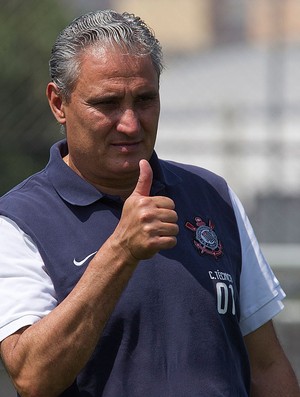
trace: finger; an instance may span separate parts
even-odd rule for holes
[[[157,234],[161,237],[175,237],[177,236],[179,232],[179,228],[177,224],[171,223],[163,223],[165,224],[161,224],[159,229],[157,229]]]
[[[169,249],[175,247],[177,243],[177,239],[176,236],[162,236],[158,239],[160,240],[159,245],[160,250]]]
[[[157,208],[164,208],[170,210],[174,210],[175,208],[175,204],[173,200],[167,197],[163,196],[155,196],[152,198],[153,202]]]
[[[160,209],[158,213],[157,214],[158,219],[162,222],[168,223],[172,223],[176,224],[178,220],[178,216],[176,212],[177,211],[172,210]]]
[[[139,164],[140,170],[140,172],[139,177],[135,188],[132,194],[132,195],[149,196],[152,183],[153,175],[153,173],[150,165],[147,160],[142,159]]]

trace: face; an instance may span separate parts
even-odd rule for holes
[[[68,102],[62,102],[61,109],[64,119],[69,150],[68,163],[74,170],[84,178],[95,185],[105,186],[135,183],[139,172],[138,160],[150,158],[155,144],[160,109],[159,92],[159,79],[150,57],[137,57],[130,55],[122,55],[118,50],[98,51],[92,49],[82,57],[80,76]]]

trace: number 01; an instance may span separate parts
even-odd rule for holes
[[[222,282],[218,282],[216,285],[217,295],[217,307],[218,313],[222,314],[226,314],[228,312],[229,300],[229,295],[231,298],[232,303],[231,307],[232,309],[232,313],[234,316],[236,312],[235,308],[234,291],[234,289],[231,283],[228,287],[227,284],[226,284]]]

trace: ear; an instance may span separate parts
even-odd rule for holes
[[[59,90],[56,84],[52,82],[51,82],[47,85],[46,94],[49,104],[53,114],[58,122],[61,124],[65,124],[66,120],[65,118],[64,105],[63,101],[60,94],[59,95]]]

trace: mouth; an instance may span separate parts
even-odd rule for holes
[[[136,141],[138,142],[117,142],[112,144],[112,146],[118,150],[123,153],[127,153],[129,152],[136,151],[139,147],[141,143],[141,141]]]

